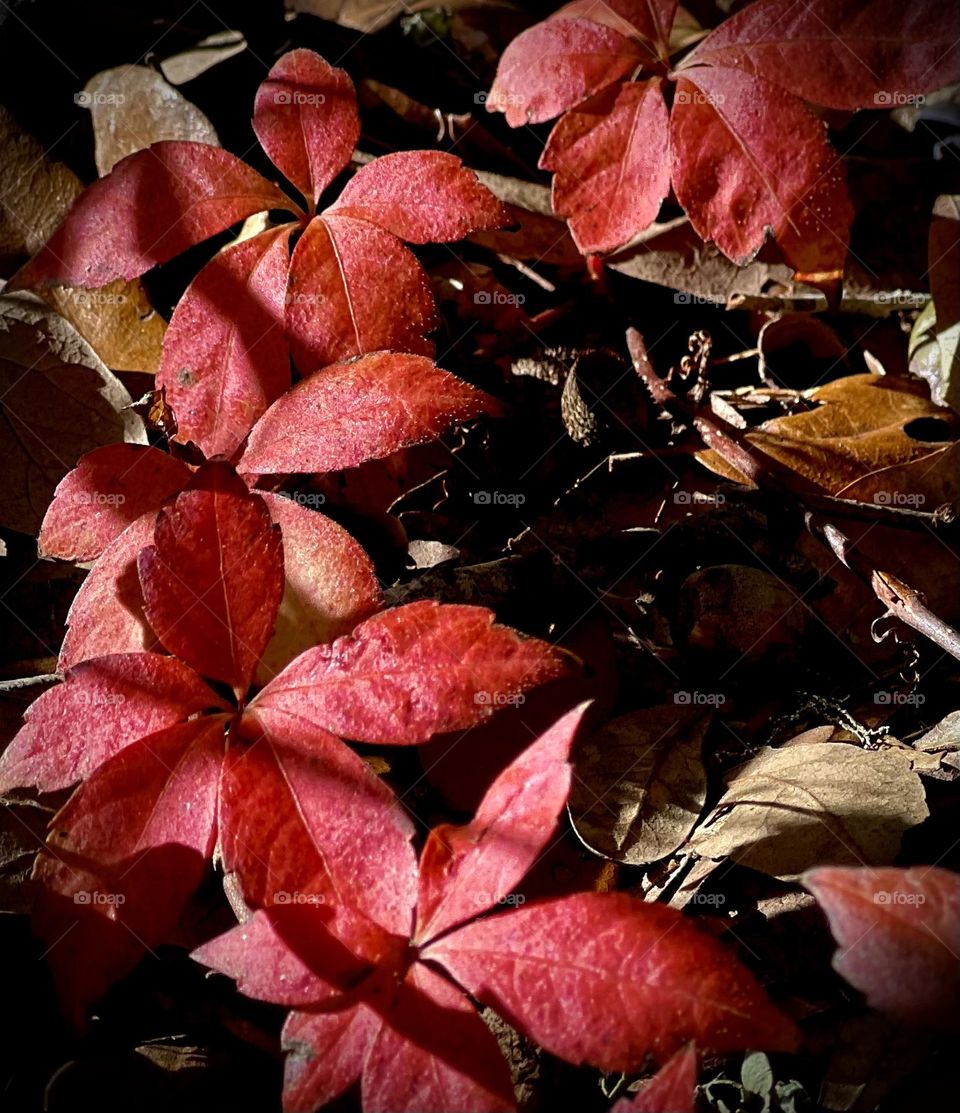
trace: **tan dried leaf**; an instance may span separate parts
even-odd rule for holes
[[[574,756],[576,772],[568,810],[576,833],[591,850],[625,864],[642,865],[666,857],[685,841],[703,806],[706,794],[706,773],[700,757],[701,747],[711,716],[707,712],[692,713],[684,705],[660,705],[615,718],[578,748]]]
[[[154,373],[158,366],[166,323],[151,305],[139,280],[127,281],[120,279],[96,290],[87,290],[70,287],[48,287],[39,292],[39,296],[77,329],[107,366],[118,371],[138,371]]]
[[[898,851],[903,833],[925,819],[928,814],[922,782],[903,753],[893,750],[867,751],[852,745],[830,742],[766,748],[727,776],[727,790],[709,817],[697,827],[683,849],[710,858],[730,857],[740,864],[785,880],[797,879],[806,869],[822,865],[879,865],[891,862]]]
[[[77,100],[91,112],[95,141],[95,155],[98,172],[103,177],[123,158],[161,140],[188,140],[219,147],[219,140],[212,124],[202,111],[185,98],[156,71],[146,66],[128,65],[102,71],[90,79]]]
[[[160,68],[165,79],[173,85],[182,85],[197,78],[211,68],[224,62],[247,49],[246,40],[240,31],[225,29],[208,36],[186,51],[167,57],[160,62]]]
[[[0,269],[8,277],[42,246],[84,188],[81,180],[66,166],[50,158],[34,137],[21,130],[12,116],[0,105],[0,161],[4,168],[4,197],[0,212]],[[49,287],[38,293],[41,298],[69,320],[108,366],[116,370],[154,372],[158,366],[166,323],[153,309],[139,280],[128,282],[121,280],[94,292],[66,287]]]

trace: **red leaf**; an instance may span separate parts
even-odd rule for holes
[[[552,188],[552,207],[557,214],[567,219],[577,247],[584,253],[607,252],[621,246],[651,224],[670,188],[670,164],[668,114],[659,79],[640,82],[629,82],[609,90],[565,114],[553,130],[539,163],[542,168],[555,171]]]
[[[326,931],[324,925],[331,909],[319,901],[315,904],[288,904],[257,912],[243,923],[200,947],[191,954],[195,960],[235,980],[239,990],[249,997],[294,1007],[333,1004],[336,997],[342,996],[343,984],[356,984],[370,972],[370,961],[353,954]],[[381,955],[388,966],[398,949],[395,938],[381,931],[378,939],[372,931],[364,940],[372,955]]]
[[[255,724],[244,724],[245,743],[230,749],[224,766],[220,810],[220,852],[227,872],[236,871],[245,900],[254,905],[320,902],[353,907],[389,931],[409,937],[416,898],[416,858],[410,843],[414,827],[394,795],[354,752],[336,738],[313,733],[310,758],[275,743],[269,733],[260,736]]]
[[[48,848],[37,860],[34,877],[39,884],[35,928],[48,944],[51,969],[64,1001],[77,1013],[135,965],[143,954],[168,938],[201,879],[214,842],[217,773],[222,753],[225,715],[183,723],[136,742],[114,756],[75,793],[54,820]]]
[[[286,1113],[311,1113],[332,1101],[352,1085],[360,1075],[369,1049],[382,1023],[380,1017],[365,1005],[359,1004],[335,1013],[290,1012],[283,1029],[282,1042],[286,1055],[284,1076],[283,1107]]]
[[[284,306],[291,225],[287,225],[226,248],[203,268],[178,303],[163,341],[163,351],[156,384],[166,389],[166,399],[176,415],[178,430],[175,441],[196,443],[208,458],[233,455],[264,410],[290,386],[290,365],[284,325]]]
[[[702,68],[686,71],[678,84],[672,115],[673,184],[676,194],[700,236],[713,241],[735,263],[748,263],[764,241],[767,228],[771,228],[789,263],[798,270],[815,272],[836,269],[845,257],[852,211],[847,195],[842,161],[826,140],[825,128],[796,97],[763,80],[732,69]]]
[[[649,55],[649,50],[610,27],[584,19],[563,19],[546,20],[523,32],[509,44],[501,57],[495,80],[486,101],[488,111],[503,111],[510,126],[539,123],[553,118],[629,74]]]
[[[103,552],[77,592],[67,616],[68,627],[58,659],[58,667],[61,671],[86,660],[116,653],[135,653],[160,649],[159,643],[144,614],[142,593],[137,571],[137,559],[140,551],[153,541],[157,512],[150,510],[125,529]]]
[[[279,528],[272,525],[264,501],[250,492],[227,465],[211,462],[200,469],[189,487],[156,519],[155,544],[142,550],[137,560],[146,616],[163,645],[205,676],[225,681],[242,697],[250,683],[258,661],[272,633],[283,589],[283,555]]]
[[[418,244],[459,240],[473,232],[497,229],[511,222],[506,208],[457,157],[444,152],[423,150],[399,152],[380,157],[364,166],[346,186],[337,202],[327,212],[371,222],[403,240]]]
[[[824,909],[839,948],[832,963],[840,975],[865,994],[871,1007],[913,1024],[954,1029],[958,1028],[957,1002],[960,997],[960,964],[957,960],[957,926],[960,921],[960,876],[935,867],[892,868],[823,867],[807,872],[803,881]]]
[[[120,161],[107,176],[95,182],[80,196],[47,244],[15,277],[17,287],[59,283],[85,287],[99,287],[118,278],[131,279],[254,213],[276,208],[295,209],[286,195],[233,155],[220,148],[189,141],[161,141]]]
[[[173,658],[146,653],[109,656],[81,663],[67,672],[63,683],[44,692],[28,709],[23,727],[0,758],[0,793],[14,786],[34,785],[44,792],[66,787],[91,774],[95,769],[135,741],[181,722],[199,711],[226,706],[190,668]]]
[[[806,0],[802,5],[790,0],[761,0],[742,9],[715,29],[683,63],[735,67],[770,80],[812,103],[844,109],[893,107],[904,98],[939,88],[960,80],[956,13],[951,5],[934,0],[905,3],[899,0]],[[774,114],[781,137],[790,135]]]
[[[696,1113],[697,1055],[693,1044],[689,1044],[672,1056],[662,1068],[635,1096],[621,1099],[613,1107],[610,1113]]]
[[[322,745],[327,732],[362,742],[386,744],[417,744],[445,730],[462,729],[489,716],[501,700],[571,671],[566,654],[541,641],[523,637],[509,628],[493,625],[493,613],[483,608],[422,601],[383,612],[358,626],[353,634],[303,653],[253,700],[247,712],[276,741],[310,753],[315,742]]]
[[[422,964],[414,964],[371,1044],[364,1063],[362,1082],[363,1105],[366,1113],[421,1113],[425,1110],[441,1110],[445,1113],[474,1113],[478,1110],[494,1112],[515,1110],[510,1073],[493,1036],[462,992]]]
[[[579,0],[574,0],[551,15],[550,19],[564,18],[568,19],[583,18],[615,29],[625,36],[638,35],[657,45],[660,56],[666,58],[670,32],[677,6],[677,0]]]
[[[95,558],[133,522],[145,513],[158,510],[164,501],[181,489],[190,478],[190,470],[181,462],[153,447],[133,444],[114,444],[95,449],[81,457],[76,467],[61,480],[44,518],[39,537],[40,555],[84,562]]]
[[[322,514],[298,504],[293,498],[264,492],[260,494],[266,504],[273,522],[280,526],[283,541],[285,584],[274,633],[260,662],[257,678],[264,684],[305,650],[350,632],[359,622],[373,614],[380,606],[381,593],[373,564],[360,544],[343,528]]]
[[[52,822],[51,853],[77,856],[95,861],[101,869],[123,865],[125,871],[116,881],[123,886],[134,860],[148,849],[173,844],[197,851],[205,862],[212,855],[215,838],[217,790],[228,716],[220,714],[178,723],[134,741],[103,762],[71,797]],[[151,884],[165,893],[176,887],[173,879],[152,874]],[[149,899],[158,900],[158,893],[151,893]]]
[[[447,824],[432,829],[421,858],[416,939],[424,941],[495,906],[510,894],[555,837],[557,820],[570,791],[571,767],[567,759],[586,704],[564,716],[500,774],[488,790],[471,823],[458,827]]]
[[[649,1051],[662,1061],[689,1040],[720,1052],[747,1048],[792,1049],[798,1042],[794,1026],[772,1006],[752,976],[716,939],[702,932],[675,910],[617,894],[586,893],[520,908],[466,925],[425,949],[422,956],[440,963],[481,1002],[488,1004],[547,1050],[574,1063],[588,1062],[607,1070],[633,1070]]]
[[[435,438],[455,425],[500,410],[496,400],[438,367],[428,357],[379,351],[349,363],[329,367],[305,380],[277,401],[255,426],[239,465],[241,471],[252,473],[328,472],[350,467]]]
[[[321,56],[307,49],[294,49],[283,55],[272,68],[257,92],[252,125],[259,141],[273,162],[313,206],[324,189],[347,164],[359,138],[360,128],[353,84],[345,71],[330,66]]]
[[[383,349],[432,354],[433,346],[423,337],[437,326],[436,310],[428,281],[418,261],[395,236],[371,224],[334,213],[311,221],[298,241],[292,257],[285,319],[294,361],[301,373],[309,374],[336,361]]]

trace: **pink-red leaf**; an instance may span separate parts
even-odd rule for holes
[[[81,785],[53,820],[50,846],[55,853],[79,856],[104,868],[123,864],[127,867],[147,849],[173,844],[197,851],[205,861],[212,856],[215,838],[217,790],[227,716],[219,713],[182,722],[143,737],[116,751]],[[165,880],[158,876],[152,880],[161,889]],[[166,879],[168,889],[173,881]]]
[[[68,627],[58,659],[58,669],[64,670],[82,661],[116,653],[135,653],[159,649],[160,645],[144,614],[142,593],[137,570],[138,553],[153,541],[157,512],[151,509],[135,521],[107,546],[87,576],[73,600],[67,617]]]
[[[833,960],[834,967],[849,982],[864,993],[871,1006],[910,1024],[955,1029],[960,1025],[956,1004],[960,998],[960,965],[957,954],[960,917],[960,876],[935,867],[892,868],[825,867],[809,871],[802,879],[824,909],[839,948]]]
[[[678,83],[671,119],[674,191],[697,231],[737,263],[747,263],[763,243],[768,229],[772,230],[788,262],[798,271],[817,272],[840,269],[846,251],[852,214],[841,159],[827,142],[824,124],[815,118],[799,99],[768,82],[737,70],[700,67],[685,71]]]
[[[290,365],[284,325],[285,288],[288,266],[290,225],[233,244],[212,259],[190,284],[175,310],[163,342],[163,354],[156,378],[176,416],[178,431],[175,439],[182,443],[193,441],[208,457],[233,455],[264,410],[290,386]]]
[[[289,51],[278,60],[259,89],[255,101],[253,127],[261,144],[273,162],[313,206],[324,189],[348,162],[359,137],[360,127],[353,84],[345,71],[333,67],[316,53],[302,48]]]
[[[280,530],[272,524],[264,501],[250,492],[226,464],[212,463],[202,466],[189,487],[158,516],[154,538],[155,544],[142,550],[137,560],[146,616],[162,644],[203,675],[230,683],[240,696],[245,692],[272,633],[283,589],[283,557]]]
[[[237,873],[245,900],[256,907],[310,901],[351,906],[388,931],[410,935],[416,896],[416,859],[410,842],[414,827],[392,792],[351,749],[335,737],[313,734],[310,758],[275,743],[269,733],[261,736],[251,723],[242,732],[246,742],[230,750],[224,765],[220,806],[220,851],[226,871]]]
[[[638,35],[655,44],[662,57],[666,57],[670,33],[678,0],[572,0],[550,16],[549,19],[586,19],[612,28],[627,36]]]
[[[574,1063],[588,1062],[607,1070],[633,1070],[648,1052],[663,1060],[692,1038],[701,1046],[724,1051],[747,1048],[792,1049],[798,1040],[794,1025],[776,1010],[748,971],[718,941],[666,906],[641,902],[623,894],[586,893],[527,906],[466,925],[425,949],[423,957],[441,963],[471,994],[492,1007],[546,1049]]]
[[[440,732],[465,728],[485,718],[508,697],[571,671],[566,654],[543,642],[493,624],[493,613],[483,608],[422,601],[383,612],[358,626],[354,633],[302,654],[255,698],[247,712],[279,743],[300,748],[309,754],[314,741],[330,733],[358,741],[385,744],[417,744]]]
[[[345,529],[322,514],[299,504],[294,498],[264,492],[261,496],[266,504],[273,522],[280,527],[283,541],[285,584],[274,633],[261,659],[257,677],[265,684],[302,652],[315,645],[328,642],[351,631],[359,622],[373,614],[380,607],[381,593],[373,564],[362,547]]]
[[[333,213],[311,221],[296,245],[291,262],[286,311],[286,323],[294,362],[301,373],[310,374],[329,364],[369,352],[388,349],[432,355],[433,345],[423,338],[437,326],[436,309],[427,278],[415,257],[395,236],[370,223]]]
[[[410,970],[369,1049],[363,1068],[362,1085],[363,1104],[366,1113],[422,1113],[426,1110],[441,1110],[445,1113],[507,1113],[515,1108],[510,1074],[495,1039],[465,996],[445,979],[418,962]]]
[[[464,826],[442,825],[431,830],[421,858],[416,937],[423,942],[505,901],[555,836],[558,816],[566,801],[571,782],[570,749],[586,704],[562,717],[503,771],[489,788],[472,821]]]
[[[495,81],[485,103],[489,111],[503,111],[511,127],[549,120],[631,73],[649,54],[649,50],[610,27],[585,19],[550,19],[529,28],[511,42],[501,57]]]
[[[697,1055],[693,1044],[689,1044],[672,1056],[661,1069],[635,1096],[621,1099],[613,1107],[610,1113],[696,1113]]]
[[[60,483],[44,518],[39,537],[40,554],[67,560],[85,561],[95,558],[133,522],[143,514],[156,510],[189,481],[191,473],[186,465],[153,447],[133,444],[116,444],[97,448],[81,457],[76,466]]]
[[[605,92],[565,114],[553,130],[540,161],[541,168],[555,171],[552,187],[552,205],[555,212],[569,221],[570,230],[579,249],[585,253],[609,252],[621,246],[651,224],[670,188],[670,162],[668,114],[659,78],[641,82],[627,82]]]
[[[382,1024],[378,1014],[362,1003],[333,1013],[291,1012],[284,1025],[281,1042],[286,1053],[284,1076],[283,1107],[286,1113],[311,1113],[337,1098],[360,1077],[368,1051]]]
[[[0,758],[0,793],[14,786],[34,785],[44,792],[62,788],[90,775],[98,767],[133,742],[174,725],[203,710],[226,706],[191,669],[174,658],[145,653],[108,656],[81,663],[67,672],[63,683],[44,692],[27,710],[25,724]]]
[[[251,215],[268,209],[294,207],[286,195],[233,155],[219,147],[187,141],[161,141],[120,161],[108,175],[94,183],[80,196],[46,245],[16,276],[17,286],[59,283],[85,287],[98,287],[119,278],[131,279]]]
[[[435,438],[455,425],[500,410],[496,400],[438,367],[427,357],[393,352],[377,352],[350,363],[329,367],[305,380],[278,400],[255,426],[239,465],[241,471],[255,473],[326,472],[350,467]]]
[[[905,3],[900,0],[806,0],[799,4],[791,0],[762,0],[746,5],[712,32],[684,62],[735,67],[771,81],[813,103],[842,109],[892,107],[903,100],[960,80],[960,71],[956,12],[950,4],[935,0]],[[789,136],[774,114],[775,130],[783,137]]]
[[[371,222],[405,241],[418,244],[459,240],[474,232],[497,229],[511,222],[506,208],[455,155],[437,151],[404,151],[380,157],[360,169],[328,212]]]

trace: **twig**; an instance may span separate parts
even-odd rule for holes
[[[643,339],[637,330],[630,328],[627,332],[627,346],[636,371],[646,386],[653,400],[675,418],[693,427],[708,448],[712,449],[754,485],[785,495],[821,511],[903,527],[917,529],[927,527],[941,529],[956,524],[956,510],[947,503],[932,512],[885,504],[874,504],[832,496],[750,442],[742,432],[711,411],[690,404],[672,390],[668,382],[657,374],[648,357]]]
[[[842,563],[868,585],[890,614],[922,634],[952,656],[960,660],[960,634],[926,607],[920,592],[891,574],[874,568],[835,525],[807,512],[804,517],[807,529],[827,546]]]

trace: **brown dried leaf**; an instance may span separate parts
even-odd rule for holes
[[[516,6],[506,0],[445,0],[441,6],[434,0],[414,0],[399,4],[394,0],[285,0],[287,10],[333,21],[342,26],[366,33],[372,33],[387,26],[402,15],[407,15],[440,7],[447,12],[455,12],[462,9],[490,7],[511,9]]]
[[[130,394],[77,331],[69,323],[28,292],[0,296],[0,451],[6,480],[0,493],[0,524],[30,534],[36,534],[55,487],[82,454],[98,446],[122,441],[146,443],[143,421],[130,408]]]
[[[781,264],[768,264],[756,260],[741,268],[729,260],[711,243],[706,245],[693,229],[687,217],[681,217],[662,224],[655,223],[630,244],[605,260],[606,265],[625,275],[682,291],[678,296],[679,304],[690,304],[699,301],[723,306],[736,296],[760,296],[773,284],[777,284],[792,297],[808,289],[791,281],[791,269]]]
[[[478,172],[478,178],[508,207],[511,223],[505,230],[477,232],[470,236],[469,240],[496,252],[517,259],[565,267],[582,267],[582,258],[571,237],[565,223],[553,215],[548,187],[514,178],[487,172]]]
[[[31,255],[37,252],[59,223],[60,219],[83,189],[81,181],[68,167],[47,157],[41,144],[32,136],[22,130],[7,109],[0,104],[0,157],[4,170],[3,204],[0,208],[0,265],[8,276]]]
[[[683,849],[711,858],[731,857],[738,863],[785,880],[795,880],[807,869],[820,865],[882,865],[894,860],[904,831],[923,821],[928,814],[923,786],[905,754],[892,750],[868,751],[842,743],[812,743],[763,749],[752,759],[727,775],[727,790],[709,817],[697,828]]]
[[[810,397],[820,405],[808,412],[770,420],[748,434],[746,438],[765,454],[770,455],[829,494],[849,499],[932,510],[943,503],[954,501],[960,493],[960,452],[957,441],[960,419],[950,411],[933,403],[923,382],[868,372],[839,379],[816,390]],[[700,462],[725,478],[745,484],[745,478],[711,449],[697,454]]]
[[[683,705],[660,705],[625,715],[610,722],[575,751],[576,776],[568,809],[576,833],[590,849],[627,865],[643,865],[666,857],[682,844],[696,821],[706,797],[706,773],[700,757],[701,747],[711,716],[703,712],[693,714]]]

